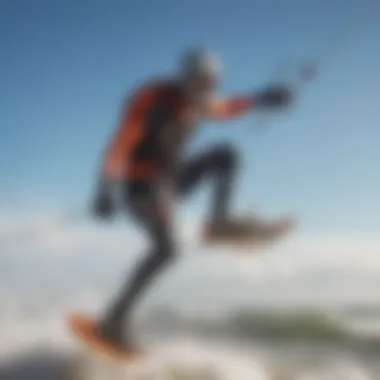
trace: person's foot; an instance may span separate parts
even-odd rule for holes
[[[234,243],[238,244],[257,243],[269,243],[277,240],[293,229],[295,222],[292,218],[284,217],[271,221],[266,221],[256,218],[238,219],[234,219],[208,225],[204,233],[203,239],[207,243]]]
[[[112,321],[107,320],[99,322],[96,328],[99,334],[103,339],[107,341],[119,350],[120,350],[132,353],[137,353],[141,351],[139,346],[136,341],[132,338],[132,334],[130,334],[130,330],[125,328],[125,327],[121,321]]]

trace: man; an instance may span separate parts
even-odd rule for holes
[[[208,222],[202,237],[207,242],[242,242],[262,240],[266,241],[280,237],[291,229],[291,220],[281,219],[271,222],[239,219],[231,216],[228,207],[237,166],[237,152],[229,145],[219,145],[189,159],[184,159],[183,154],[188,140],[198,122],[205,118],[224,119],[238,116],[254,109],[276,109],[289,104],[291,97],[289,90],[283,87],[267,89],[258,93],[238,96],[228,99],[217,99],[212,96],[218,82],[220,65],[215,56],[201,49],[191,49],[183,54],[179,75],[174,78],[148,83],[137,90],[129,100],[122,114],[119,127],[106,152],[96,196],[95,212],[104,218],[112,213],[114,204],[111,194],[112,183],[122,180],[123,188],[122,194],[130,212],[152,241],[152,249],[136,269],[130,281],[100,322],[98,327],[102,337],[119,348],[132,351],[138,349],[131,335],[130,313],[137,300],[152,281],[177,255],[173,233],[172,209],[175,199],[189,193],[203,178],[214,181],[214,194]]]

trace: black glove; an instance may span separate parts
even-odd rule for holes
[[[292,98],[292,92],[288,87],[284,86],[280,86],[274,87],[274,86],[266,89],[258,93],[255,97],[255,102],[259,107],[268,108],[277,108],[282,107],[287,105],[291,102]]]
[[[102,183],[99,187],[93,206],[93,211],[95,215],[100,218],[105,219],[109,218],[114,213],[115,207],[111,193],[110,184],[106,183]]]

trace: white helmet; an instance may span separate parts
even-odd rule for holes
[[[214,78],[218,76],[221,70],[221,64],[218,58],[213,54],[203,49],[199,48],[192,48],[184,52],[181,58],[180,66],[181,74],[185,76],[190,75],[204,75],[209,76]]]

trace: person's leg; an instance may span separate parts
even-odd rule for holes
[[[151,252],[139,262],[132,275],[122,289],[119,295],[108,311],[105,318],[101,324],[101,328],[104,335],[118,344],[122,344],[126,348],[134,349],[134,343],[130,338],[130,330],[129,321],[130,313],[134,306],[154,279],[166,266],[174,256],[174,244],[171,230],[170,209],[154,184],[131,184],[128,189],[129,197],[128,202],[130,205],[131,211],[148,233],[153,245]]]
[[[293,220],[287,217],[278,219],[271,222],[267,222],[259,218],[239,218],[232,216],[229,207],[237,169],[237,152],[229,145],[224,144],[217,146],[198,155],[184,163],[180,171],[177,184],[180,195],[185,195],[203,180],[207,178],[214,180],[214,195],[212,201],[211,214],[209,218],[208,226],[204,232],[204,239],[209,242],[216,241],[234,242],[267,241],[280,237],[290,230],[293,225]]]
[[[191,191],[202,181],[206,179],[212,179],[214,183],[211,211],[209,216],[210,222],[215,223],[229,219],[229,208],[237,167],[237,153],[233,147],[226,144],[216,146],[198,155],[184,163],[178,176],[178,190],[180,195],[186,195]]]
[[[132,212],[149,234],[153,243],[153,247],[150,253],[138,266],[131,280],[127,283],[126,287],[111,309],[110,319],[121,320],[131,309],[137,300],[147,288],[154,278],[171,260],[175,256],[174,238],[172,234],[171,205],[168,201],[170,195],[164,192],[173,190],[164,186],[160,189],[156,184],[142,184],[131,185],[128,190],[129,198],[128,202]],[[208,176],[215,176],[216,183],[214,200],[211,215],[212,221],[228,219],[228,209],[230,197],[236,166],[236,153],[233,148],[227,145],[220,145],[185,164],[178,178],[178,193],[184,195],[193,189],[195,185]]]

